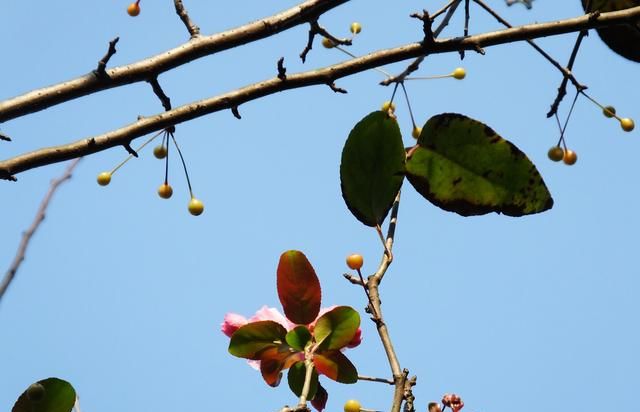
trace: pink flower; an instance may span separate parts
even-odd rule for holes
[[[457,412],[464,407],[464,403],[462,400],[458,395],[454,394],[445,394],[442,400],[443,405],[447,408],[447,406],[451,408],[453,412]]]
[[[232,313],[227,313],[224,318],[224,320],[221,326],[221,330],[226,336],[231,337],[234,332],[242,326],[248,323],[247,319],[243,316],[238,314]]]

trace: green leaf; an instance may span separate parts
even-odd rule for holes
[[[629,24],[606,27],[596,29],[600,37],[603,41],[611,50],[627,59],[640,63],[640,22],[636,21]],[[605,12],[623,10],[633,7],[640,6],[640,0],[591,0],[591,4],[588,11],[586,8],[587,0],[582,0],[583,9],[589,12],[596,11]]]
[[[419,137],[417,146],[409,150],[409,158],[407,162],[407,177],[416,190],[432,203],[445,210],[455,212],[463,216],[480,215],[492,212],[502,213],[511,216],[519,216],[546,211],[552,207],[553,200],[536,167],[516,146],[499,136],[488,126],[478,121],[459,114],[445,113],[433,117],[425,124]]]
[[[403,146],[401,134],[396,120],[389,117],[387,113],[380,111],[376,111],[369,114],[357,124],[350,133],[343,149],[340,170],[342,194],[348,208],[357,219],[365,225],[373,227],[382,223],[392,206],[395,198],[402,184],[404,176],[404,165],[406,156]]]
[[[277,287],[278,295],[287,318],[297,324],[308,324],[314,321],[318,314],[320,309],[321,293],[320,283],[312,266],[306,257],[301,251],[291,250],[282,254],[280,258],[277,270]]]
[[[319,373],[324,375],[331,379],[341,383],[356,383],[358,379],[358,374],[356,368],[346,356],[340,350],[332,350],[314,354],[314,363]]]
[[[76,393],[71,384],[63,380],[56,378],[48,378],[37,382],[29,386],[20,396],[12,408],[12,412],[69,412],[72,410],[76,400]]]
[[[301,395],[304,385],[306,370],[305,361],[300,361],[291,366],[288,373],[288,383],[290,388],[295,395],[299,397]],[[318,386],[318,374],[314,367],[312,372],[309,391],[307,395],[307,400],[312,400],[315,396]]]
[[[311,339],[311,334],[306,326],[298,326],[287,333],[286,337],[286,341],[291,347],[300,351],[304,351],[306,345]]]
[[[330,350],[335,349],[340,349],[348,345],[353,339],[360,325],[360,317],[357,311],[350,307],[346,306],[338,306],[320,317],[315,324],[314,331],[315,340],[319,343],[321,348]]]
[[[287,332],[285,328],[277,322],[271,321],[260,321],[247,324],[239,328],[231,337],[228,351],[235,356],[250,359],[260,359],[260,353],[266,349],[272,347],[276,347],[284,343]]]

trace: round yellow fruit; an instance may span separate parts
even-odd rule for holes
[[[556,162],[563,160],[564,156],[564,151],[561,147],[557,146],[553,146],[553,147],[549,149],[548,154],[549,159]]]
[[[363,256],[358,254],[352,254],[347,257],[346,262],[348,267],[353,270],[358,270],[362,268],[363,264]]]
[[[102,172],[97,176],[97,180],[98,184],[102,186],[106,186],[109,184],[111,180],[111,176],[112,176],[110,172]]]
[[[635,124],[633,120],[629,118],[624,118],[620,119],[620,124],[623,130],[627,132],[631,132],[635,127]]]
[[[322,45],[326,48],[331,48],[335,47],[335,45],[333,41],[328,38],[324,37],[323,37],[322,41]]]
[[[452,72],[451,76],[456,79],[459,80],[461,80],[465,78],[466,76],[466,71],[464,68],[460,67],[458,67]]]
[[[381,109],[381,110],[385,112],[390,112],[388,111],[394,112],[396,108],[395,104],[390,101],[386,101],[382,104]]]
[[[173,190],[171,186],[167,183],[164,183],[158,188],[157,192],[160,197],[164,199],[168,199],[172,196],[173,192]]]
[[[412,132],[412,137],[416,139],[419,137],[422,131],[422,128],[418,127],[419,126],[414,126]]]
[[[140,7],[138,3],[140,3],[137,1],[135,2],[130,4],[127,8],[127,12],[130,16],[134,17],[139,15],[140,11]]]
[[[361,24],[358,22],[354,22],[350,25],[350,29],[351,33],[355,34],[359,34],[361,32],[362,28]]]
[[[564,153],[563,162],[567,165],[574,165],[577,161],[577,154],[573,151],[569,149],[567,149]]]
[[[204,210],[204,206],[203,202],[195,198],[191,198],[191,199],[188,205],[188,209],[191,214],[195,216],[202,214]]]
[[[159,145],[155,147],[153,151],[154,156],[158,159],[164,159],[167,155],[167,150],[166,146],[162,145]]]
[[[616,109],[612,106],[606,106],[603,110],[603,114],[605,117],[610,118],[614,117],[616,113]]]
[[[347,401],[344,405],[344,412],[360,412],[361,408],[361,405],[359,401],[351,399]]]

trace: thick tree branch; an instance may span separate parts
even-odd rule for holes
[[[592,28],[623,23],[640,19],[640,6],[616,12],[603,13],[596,17],[587,15],[559,21],[521,26],[467,37],[437,40],[427,47],[422,43],[414,43],[390,49],[382,50],[325,68],[287,75],[287,81],[283,81],[276,77],[231,91],[224,94],[181,106],[160,114],[140,119],[134,123],[107,133],[68,144],[55,147],[41,149],[0,162],[0,178],[6,179],[15,174],[34,168],[98,152],[124,143],[153,132],[215,112],[236,107],[243,103],[286,90],[310,86],[331,84],[337,79],[390,63],[397,62],[423,55],[453,52],[461,50],[474,50],[478,47],[485,47],[584,30]]]
[[[93,72],[78,78],[40,89],[0,102],[0,123],[62,103],[73,99],[100,91],[150,79],[170,70],[202,57],[210,55],[277,34],[300,24],[315,21],[322,14],[350,0],[308,0],[300,4],[277,14],[233,29],[209,36],[200,36],[164,53],[133,63],[113,68],[106,71],[107,78],[96,76]]]
[[[32,237],[42,222],[45,218],[47,208],[54,194],[60,185],[71,178],[73,171],[81,159],[79,158],[69,164],[62,176],[56,179],[52,180],[48,191],[42,201],[39,207],[34,220],[28,229],[24,232],[14,259],[0,284],[0,301],[13,280],[21,264],[24,260],[29,243]]]

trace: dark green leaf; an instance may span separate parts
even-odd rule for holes
[[[288,383],[290,388],[295,395],[299,397],[303,390],[306,372],[305,362],[301,361],[291,366],[288,373]],[[311,377],[310,386],[309,391],[307,395],[307,399],[310,400],[314,398],[318,387],[318,374],[312,364],[313,369]]]
[[[322,412],[326,408],[326,404],[328,400],[328,394],[326,390],[322,386],[319,382],[317,390],[315,397],[312,399],[311,404],[317,411]]]
[[[320,283],[312,266],[306,257],[301,251],[291,250],[282,254],[280,258],[277,270],[277,287],[278,295],[283,307],[286,317],[293,322],[297,324],[308,324],[314,321],[320,311],[321,293]]]
[[[598,34],[606,45],[614,52],[628,59],[636,62],[640,62],[640,22],[636,21],[629,24],[619,25],[601,28],[597,29]],[[590,0],[591,2],[588,12],[597,11],[603,12],[616,11],[638,6],[640,6],[640,0]],[[583,9],[586,11],[587,0],[582,0]]]
[[[311,339],[311,334],[306,326],[298,326],[287,333],[286,337],[286,341],[291,347],[300,351],[304,351],[306,345]]]
[[[350,307],[346,306],[339,306],[324,314],[318,319],[314,328],[314,335],[315,339],[323,349],[340,349],[348,345],[353,339],[360,325],[360,317],[357,311]]]
[[[12,412],[69,412],[72,410],[76,400],[76,393],[71,384],[63,380],[56,378],[48,378],[37,382],[29,386],[20,396],[12,408]]]
[[[551,208],[554,201],[535,166],[515,145],[497,135],[490,127],[478,121],[459,114],[446,113],[432,117],[424,126],[418,141],[419,145],[410,150],[407,165],[407,177],[416,190],[432,203],[445,210],[455,212],[463,216],[478,215],[494,212],[501,213],[511,216],[519,216],[542,212]]]
[[[400,131],[396,120],[389,117],[387,113],[376,111],[368,115],[357,124],[350,133],[343,149],[340,170],[342,194],[347,206],[354,216],[365,225],[373,227],[383,222],[391,207],[403,181],[405,154]]]
[[[356,368],[346,356],[340,350],[333,350],[314,354],[314,363],[319,373],[324,375],[331,379],[341,383],[356,383],[358,379],[358,374]]]
[[[228,351],[235,356],[250,359],[260,359],[260,353],[267,348],[275,347],[284,343],[287,332],[285,328],[277,322],[271,321],[260,321],[247,324],[239,328],[231,337]]]

